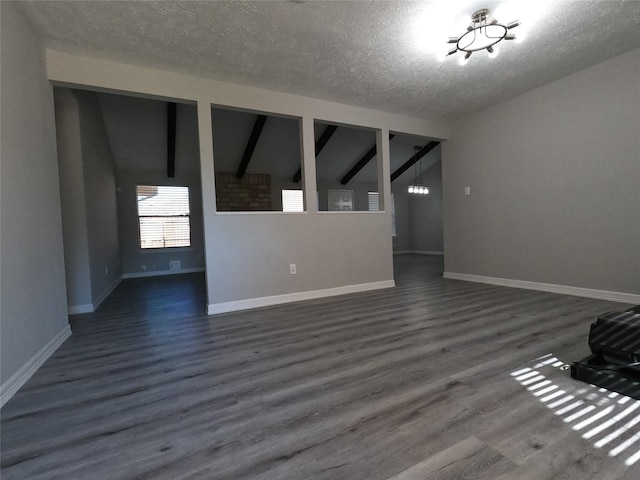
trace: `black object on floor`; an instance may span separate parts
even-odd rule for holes
[[[609,368],[618,368],[604,360],[600,356],[592,355],[579,362],[575,362],[571,367],[571,377],[578,380],[615,392],[640,400],[640,372],[631,368],[619,368],[615,370],[606,370]]]
[[[588,343],[591,351],[595,355],[600,355],[615,364],[626,364],[638,362],[640,355],[640,313],[627,311],[623,312],[608,312],[599,316],[596,322],[591,325]]]
[[[573,364],[571,368],[571,376],[576,379],[635,398],[640,400],[640,305],[623,312],[608,312],[599,316],[596,322],[592,323],[588,340],[590,349],[593,355]]]

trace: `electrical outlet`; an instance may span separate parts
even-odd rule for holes
[[[290,273],[291,275],[295,275],[296,273],[296,264],[290,264]]]
[[[465,186],[464,191],[465,196],[469,196],[471,193],[471,191],[470,186]]]

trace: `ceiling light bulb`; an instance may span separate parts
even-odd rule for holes
[[[492,58],[496,58],[498,56],[499,50],[497,47],[493,47],[490,51],[489,49],[488,57],[494,59]]]
[[[463,66],[467,64],[468,63],[468,59],[465,57],[461,56],[458,61],[459,65]]]
[[[409,185],[408,189],[408,193],[413,193],[414,191],[414,187],[413,185]]]
[[[520,43],[525,39],[527,35],[525,30],[519,29],[515,39],[515,43]]]
[[[423,192],[425,195],[429,193],[429,191],[428,187],[425,187],[424,190],[424,192]]]

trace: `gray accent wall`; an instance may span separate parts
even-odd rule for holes
[[[84,180],[84,171],[80,138],[80,117],[77,100],[69,88],[54,88],[56,131],[62,219],[67,299],[68,306],[73,307],[82,305],[87,306],[92,304],[91,282],[86,206]]]
[[[200,176],[196,174],[179,173],[173,178],[168,178],[163,170],[153,171],[118,171],[118,209],[119,213],[121,256],[123,272],[124,276],[150,275],[154,273],[159,274],[166,274],[170,269],[170,261],[175,260],[181,261],[181,270],[204,270],[204,252],[202,218],[202,205]],[[180,248],[140,250],[136,185],[160,185],[189,186],[191,233],[191,247]]]
[[[424,172],[422,177],[423,183],[429,187],[429,195],[408,195],[410,221],[409,228],[410,232],[411,250],[415,252],[443,252],[443,228],[442,179],[441,162],[437,162]]]
[[[204,270],[204,251],[200,170],[199,156],[197,114],[195,106],[186,104],[177,104],[176,118],[175,177],[167,177],[167,104],[162,101],[111,94],[99,94],[99,104],[104,117],[105,128],[113,151],[117,181],[117,205],[119,228],[120,259],[124,276],[161,274],[169,272],[169,261],[180,260],[182,270]],[[174,249],[140,250],[136,185],[155,185],[188,186],[190,195],[191,247]]]
[[[115,174],[113,159],[96,93],[56,88],[55,95],[56,119],[65,253],[68,305],[73,308],[90,306],[94,307],[102,301],[121,277]]]
[[[520,280],[635,294],[640,292],[640,49],[636,49],[462,119],[455,124],[450,138],[443,146],[445,271],[449,272]],[[471,186],[471,196],[464,196],[464,186]]]
[[[396,218],[396,236],[392,238],[393,244],[393,251],[405,253],[411,251],[411,235],[410,224],[411,218],[409,202],[409,195],[407,192],[407,185],[398,183],[392,183],[392,191],[394,195]]]
[[[438,159],[423,172],[422,177],[423,183],[429,187],[430,191],[429,195],[414,195],[407,192],[407,184],[394,182],[391,187],[395,197],[396,213],[396,236],[393,240],[393,250],[397,253],[436,253],[441,254],[443,250],[443,213],[442,190],[442,174],[441,161]],[[439,147],[437,153],[439,158],[440,154]]]
[[[216,235],[206,244],[215,263],[217,273],[209,287],[212,293],[212,303],[219,303],[331,288],[339,286],[388,281],[392,277],[391,238],[387,215],[382,213],[356,212],[322,212],[313,216],[306,213],[286,214],[232,214],[216,216]],[[297,265],[297,275],[289,275],[289,266],[292,262]]]
[[[354,205],[354,211],[368,212],[368,192],[378,192],[378,184],[374,182],[368,182],[352,180],[344,186],[338,181],[330,181],[317,179],[317,184],[319,211],[328,211],[328,190],[349,190],[353,191]]]
[[[42,46],[16,4],[8,2],[0,2],[1,29],[1,148],[1,250],[0,381],[3,385],[68,327],[63,254],[63,245],[57,165],[53,93],[46,76]]]
[[[103,91],[122,91],[149,97],[197,102],[200,162],[208,303],[208,311],[212,313],[263,304],[275,301],[308,298],[317,292],[331,294],[392,286],[393,273],[390,212],[317,212],[314,123],[316,118],[328,123],[355,125],[375,130],[378,148],[377,171],[383,201],[390,196],[389,130],[430,138],[448,138],[449,124],[408,117],[315,99],[199,78],[177,73],[78,56],[51,50],[46,52],[49,79],[58,84],[82,85]],[[266,112],[302,119],[303,182],[308,211],[300,214],[266,212],[257,214],[215,212],[214,155],[212,136],[211,105],[225,105],[235,108]],[[297,263],[297,275],[289,275],[289,263]],[[306,295],[290,295],[309,291]]]
[[[94,92],[76,91],[80,113],[80,126],[86,198],[87,225],[90,260],[90,268],[92,295],[93,303],[100,302],[110,291],[115,282],[121,277],[120,256],[118,236],[118,218],[116,194],[116,179],[114,162],[97,96]]]

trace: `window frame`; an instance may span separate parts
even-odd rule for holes
[[[141,253],[148,253],[169,250],[173,251],[182,250],[188,250],[193,248],[191,214],[191,194],[189,185],[143,184],[136,184],[135,190],[136,200],[136,213],[138,232],[138,248]],[[143,247],[142,229],[143,230],[141,220],[145,218],[162,218],[166,219],[177,218],[186,218],[188,226],[188,245],[163,246],[159,247]],[[187,203],[187,214],[178,214],[172,215],[168,214],[156,215],[141,215],[140,210],[139,187],[154,188],[160,187],[173,189],[175,188],[186,189]],[[162,237],[163,243],[167,243],[167,238],[163,235]]]
[[[281,191],[281,198],[282,208],[281,213],[305,213],[304,202],[304,189],[292,189],[282,188]],[[285,210],[285,192],[300,192],[299,197],[300,195],[300,209],[290,210],[292,209]],[[288,205],[294,202],[287,202]],[[297,198],[296,201],[297,204]]]

